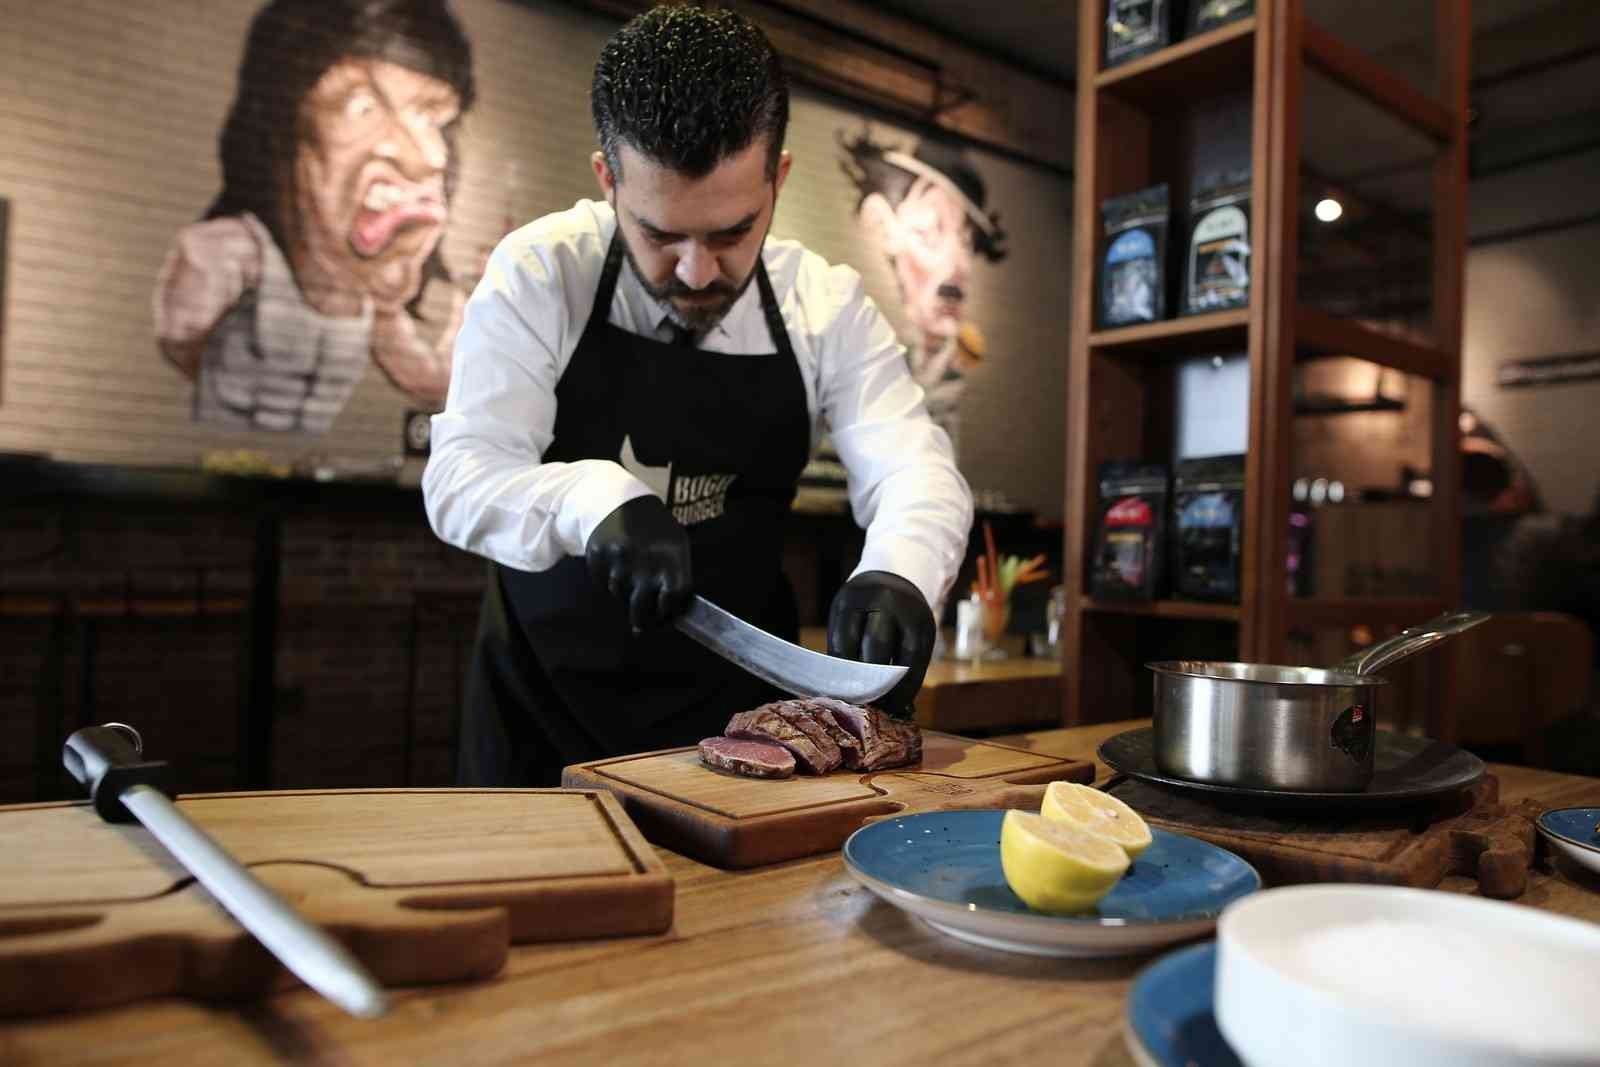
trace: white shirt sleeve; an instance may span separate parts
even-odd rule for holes
[[[568,555],[582,555],[593,528],[618,505],[652,491],[614,461],[541,462],[553,436],[556,413],[555,388],[585,326],[604,254],[604,232],[571,234],[571,212],[520,229],[499,244],[467,306],[456,342],[446,408],[432,419],[431,454],[422,479],[425,508],[434,531],[443,541],[522,571],[546,570]],[[537,230],[543,226],[562,227],[557,240],[548,240]]]
[[[848,491],[855,520],[866,530],[864,551],[855,573],[877,569],[897,574],[917,585],[938,617],[964,555],[974,515],[971,491],[957,468],[948,436],[927,415],[923,391],[911,378],[903,350],[888,322],[863,290],[859,274],[848,267],[828,267],[832,310],[819,341],[818,406],[848,474]]]

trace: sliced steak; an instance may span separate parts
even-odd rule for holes
[[[811,774],[821,774],[838,766],[839,758],[835,745],[832,763],[808,733],[782,716],[768,704],[749,711],[734,714],[725,730],[727,737],[772,742],[782,745],[793,754],[799,772]]]
[[[857,738],[861,746],[861,762],[863,770],[879,770],[917,762],[921,755],[921,731],[913,722],[895,719],[875,708],[852,705],[836,700],[817,698],[806,703],[828,712],[834,720]]]
[[[863,769],[863,763],[861,742],[855,735],[838,722],[831,710],[818,708],[814,713],[817,721],[826,728],[841,752],[842,766],[847,769]]]
[[[832,730],[801,700],[786,700],[763,706],[774,712],[805,735],[815,745],[823,760],[819,773],[826,773],[839,768],[843,763],[843,755],[839,743]]]
[[[787,778],[793,775],[796,761],[788,749],[776,743],[719,736],[702,740],[699,744],[699,757],[708,766],[746,776],[760,778]]]

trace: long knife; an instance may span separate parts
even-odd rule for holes
[[[62,760],[70,774],[89,791],[98,815],[115,824],[138,819],[231,915],[302,981],[354,1016],[369,1018],[384,1014],[388,1003],[381,986],[353,955],[321,929],[307,921],[173,805],[164,786],[167,763],[142,759],[142,742],[136,730],[119,722],[79,729],[66,742]]]
[[[826,655],[780,639],[742,620],[696,594],[687,612],[676,619],[675,626],[698,643],[784,691],[803,697],[830,697],[856,704],[866,704],[891,690],[907,674],[907,666],[869,664]]]

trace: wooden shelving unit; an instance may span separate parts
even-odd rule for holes
[[[1255,15],[1109,70],[1101,67],[1106,0],[1080,0],[1072,324],[1068,385],[1065,566],[1068,612],[1063,624],[1064,724],[1112,720],[1149,710],[1148,651],[1230,656],[1263,662],[1287,661],[1291,631],[1363,627],[1376,632],[1419,621],[1459,601],[1458,432],[1462,287],[1465,226],[1469,23],[1466,0],[1436,0],[1437,92],[1432,95],[1304,17],[1302,0],[1255,0]],[[1430,596],[1304,599],[1289,595],[1287,568],[1298,361],[1350,356],[1422,379],[1427,387],[1434,495],[1425,509],[1433,551]],[[1240,604],[1094,601],[1087,580],[1097,514],[1097,468],[1111,458],[1171,462],[1174,364],[1180,359],[1224,351],[1248,353],[1250,392]],[[1432,335],[1419,339],[1300,304],[1297,296],[1303,73],[1309,67],[1426,138],[1433,146]],[[1248,110],[1253,292],[1248,308],[1113,329],[1097,328],[1095,298],[1103,237],[1101,201],[1163,181],[1172,187],[1174,245],[1186,240],[1182,221],[1198,134],[1187,126],[1210,99]],[[1453,734],[1449,680],[1435,672],[1426,727],[1445,740]]]
[[[1157,600],[1145,602],[1131,601],[1095,601],[1086,597],[1081,600],[1081,610],[1086,613],[1098,613],[1180,619],[1202,619],[1235,622],[1239,620],[1241,613],[1239,605],[1183,600]]]

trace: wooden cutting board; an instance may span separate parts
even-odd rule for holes
[[[699,760],[697,747],[671,749],[569,766],[562,772],[565,786],[609,790],[616,794],[645,836],[659,845],[720,867],[745,868],[836,850],[853,831],[875,816],[955,806],[1016,806],[1010,784],[1093,780],[1093,763],[925,730],[923,756],[920,764],[878,772],[842,772],[777,780],[749,778],[711,769]]]
[[[1522,894],[1534,855],[1538,805],[1530,801],[1511,808],[1498,803],[1498,781],[1491,774],[1470,787],[1416,806],[1373,812],[1303,812],[1264,814],[1247,803],[1224,807],[1210,800],[1132,779],[1113,780],[1107,790],[1133,807],[1151,824],[1207,840],[1251,861],[1268,885],[1314,882],[1359,882],[1432,888],[1450,873],[1477,878],[1481,894],[1506,900]]]
[[[510,943],[662,932],[673,922],[674,881],[615,801],[603,791],[439,789],[237,793],[182,796],[176,806],[300,912],[341,940],[386,986],[486,978],[501,969]],[[294,979],[206,893],[142,826],[105,824],[87,802],[0,806],[0,1008],[0,1016],[99,1007],[152,995],[183,994],[203,999],[237,999],[293,984]]]

